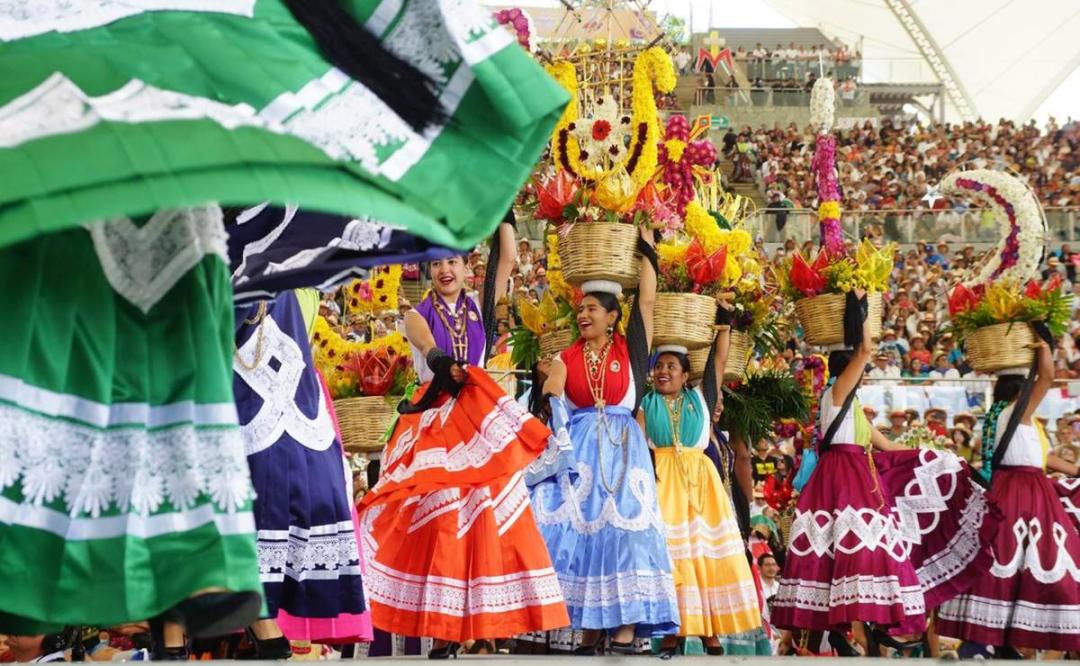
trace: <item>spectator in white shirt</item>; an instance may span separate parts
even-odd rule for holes
[[[892,359],[889,353],[883,351],[876,355],[874,361],[874,366],[869,372],[870,379],[893,380],[899,380],[901,377],[901,373],[898,367],[892,363]]]
[[[762,595],[767,603],[779,592],[779,567],[774,556],[770,553],[764,553],[759,557],[758,562],[761,576],[762,588]]]
[[[937,351],[933,357],[933,368],[929,373],[931,377],[943,380],[960,379],[959,371],[953,366],[949,360],[948,355],[945,351]]]

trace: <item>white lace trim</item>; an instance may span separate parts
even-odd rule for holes
[[[526,608],[564,603],[558,579],[551,568],[525,571],[507,575],[480,577],[466,580],[437,576],[415,576],[398,571],[375,561],[364,579],[366,593],[371,600],[403,611],[437,613],[458,617],[466,617],[484,613],[509,613]]]
[[[660,603],[669,602],[674,607],[676,603],[676,596],[673,575],[669,572],[646,570],[636,570],[616,573],[600,577],[583,577],[560,573],[559,578],[567,604],[576,607],[595,607],[620,606],[633,603]]]
[[[980,540],[980,530],[988,511],[984,489],[969,480],[971,494],[962,511],[959,530],[941,551],[925,559],[917,574],[924,591],[932,590],[943,583],[952,579],[965,570],[978,555],[984,546]]]
[[[212,403],[198,404],[190,400],[162,405],[150,405],[146,403],[120,403],[106,404],[76,396],[52,391],[25,383],[21,378],[0,374],[0,401],[46,416],[79,422],[88,426],[101,429],[132,425],[155,429],[178,424],[193,424],[197,426],[234,426],[238,423],[235,403]]]
[[[901,586],[897,576],[850,576],[823,583],[819,581],[783,578],[779,590],[773,602],[777,607],[789,607],[825,613],[831,608],[853,605],[867,605],[890,606],[900,603],[906,615],[920,615],[925,613],[925,600],[920,586]]]
[[[1044,584],[1054,584],[1068,576],[1075,582],[1080,582],[1080,569],[1070,554],[1067,543],[1070,529],[1056,522],[1052,523],[1051,530],[1056,556],[1052,567],[1044,568],[1038,550],[1038,544],[1044,535],[1041,522],[1037,517],[1027,521],[1019,519],[1010,527],[1016,542],[1012,558],[1006,562],[998,561],[999,553],[995,553],[990,573],[997,578],[1009,579],[1021,572],[1031,575],[1038,582]]]
[[[187,425],[151,431],[140,428],[124,428],[105,431],[42,416],[6,405],[0,405],[0,490],[20,485],[25,505],[38,506],[62,500],[72,518],[84,513],[96,518],[112,508],[145,516],[162,509],[168,501],[176,510],[187,510],[208,495],[220,511],[242,510],[253,495],[240,432],[236,427],[196,428]]]
[[[221,208],[215,204],[205,206],[155,212],[144,226],[138,227],[129,219],[123,218],[92,223],[87,226],[105,277],[116,292],[146,313],[185,275],[207,255],[215,255],[228,262],[227,241]]]
[[[1080,524],[1080,506],[1075,505],[1071,497],[1063,496],[1059,498],[1065,509],[1079,526]],[[1058,480],[1055,482],[1071,492],[1075,491],[1080,485],[1080,478],[1071,478]]]
[[[838,511],[797,511],[791,527],[790,553],[801,556],[813,554],[818,557],[833,557],[837,551],[849,555],[865,549],[872,551],[881,550],[898,562],[906,561],[910,557],[911,545],[903,539],[895,519],[876,510],[868,508],[859,509],[847,506]],[[842,545],[849,535],[856,537],[852,545]]]
[[[443,425],[456,404],[454,399],[447,400],[440,408],[427,410],[422,415],[418,427],[410,426],[391,443],[389,456],[385,463],[386,472],[372,490],[373,493],[388,484],[402,482],[425,470],[440,469],[452,472],[482,467],[514,441],[518,433],[529,419],[533,418],[526,409],[507,396],[502,396],[467,442],[461,442],[443,447],[433,447],[417,452],[408,466],[397,464],[434,423],[437,417]]]
[[[703,616],[719,616],[759,610],[755,583],[747,570],[747,578],[726,585],[702,588],[695,586],[684,585],[675,587],[680,612],[684,614]]]
[[[255,0],[76,0],[8,0],[0,4],[0,42],[26,38],[50,32],[72,32],[100,27],[122,19],[153,11],[176,11],[226,13],[247,17],[253,16]]]
[[[439,516],[453,512],[457,512],[457,538],[461,539],[466,535],[484,511],[492,511],[499,536],[511,528],[528,506],[528,494],[520,472],[515,474],[503,489],[493,499],[489,486],[481,486],[470,490],[463,495],[461,488],[448,488],[423,495],[410,497],[403,503],[403,507],[415,506],[407,533],[414,533]]]
[[[1080,632],[1080,604],[1041,604],[1025,601],[1012,602],[965,594],[942,605],[937,612],[941,619],[959,623],[976,625],[998,630],[1012,629],[1037,633],[1074,635]]]
[[[298,581],[315,578],[324,580],[359,573],[360,555],[352,521],[348,520],[333,524],[316,526],[306,529],[291,526],[289,530],[258,530],[257,541],[260,576],[263,582],[278,582],[288,577]]]
[[[261,332],[255,331],[237,351],[238,358],[234,363],[234,372],[263,400],[260,409],[249,422],[241,426],[247,455],[252,455],[275,445],[283,435],[287,434],[301,446],[316,451],[325,451],[334,443],[336,434],[322,391],[317,392],[318,408],[314,418],[308,417],[296,403],[296,396],[301,383],[308,377],[304,354],[295,340],[281,330],[272,316],[267,315],[261,325]],[[247,369],[242,363],[250,364],[257,361],[255,369]],[[261,346],[262,358],[256,358]],[[272,359],[277,361],[277,368],[273,368]]]
[[[959,458],[950,452],[940,452],[927,449],[919,449],[920,464],[914,468],[914,476],[905,487],[903,493],[895,498],[895,513],[901,536],[910,543],[921,543],[923,535],[933,532],[937,527],[940,515],[948,509],[948,501],[952,499],[960,483],[959,475],[963,468]],[[942,493],[939,482],[944,478],[947,482],[947,491]],[[932,517],[923,527],[921,519]]]
[[[575,531],[584,534],[595,534],[608,525],[623,530],[636,532],[655,528],[663,535],[665,528],[657,504],[655,480],[650,470],[631,468],[626,475],[624,490],[636,499],[639,510],[636,516],[625,516],[620,512],[614,496],[609,495],[604,498],[602,506],[595,518],[589,519],[585,517],[583,507],[592,493],[594,480],[592,468],[586,462],[577,462],[578,484],[574,486],[569,473],[561,473],[557,479],[559,491],[563,500],[562,504],[552,510],[545,509],[556,489],[553,485],[547,484],[536,486],[534,492],[533,510],[538,524],[547,525],[569,523]]]

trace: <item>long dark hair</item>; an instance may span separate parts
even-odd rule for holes
[[[853,350],[844,349],[842,350],[835,350],[829,353],[827,362],[828,372],[830,377],[839,377],[848,366],[853,358],[854,354]]]
[[[447,116],[436,93],[433,80],[414,66],[384,48],[376,36],[359,23],[345,7],[342,0],[282,0],[292,15],[314,39],[321,54],[332,64],[373,92],[397,115],[416,131],[421,132],[434,123],[446,121]]]
[[[1010,374],[1006,374],[998,377],[993,390],[993,402],[1004,402],[1009,403],[1016,400],[1024,386],[1026,379],[1024,375]]]

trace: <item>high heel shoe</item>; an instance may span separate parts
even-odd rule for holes
[[[255,657],[260,660],[286,660],[292,657],[293,653],[291,645],[287,638],[283,636],[269,639],[258,639],[250,628],[245,630],[248,640],[255,648]]]
[[[258,619],[262,604],[260,595],[255,592],[210,592],[186,599],[162,614],[164,620],[183,625],[188,636],[192,638],[209,638],[227,635],[251,624]]]
[[[706,655],[711,656],[722,656],[725,654],[724,649],[722,645],[708,646],[710,645],[703,645]]]
[[[911,641],[901,641],[890,635],[882,629],[874,628],[871,633],[874,640],[878,645],[888,647],[898,651],[904,651],[923,647],[925,639],[923,636]]]
[[[605,636],[602,632],[593,643],[588,645],[584,644],[577,646],[572,653],[575,656],[597,656],[601,649],[602,648]]]
[[[474,641],[467,651],[467,654],[472,655],[492,655],[497,653],[497,649],[495,643],[492,641],[481,639]],[[484,649],[484,653],[480,651]]]
[[[433,648],[428,654],[428,658],[431,660],[445,660],[451,658],[456,659],[461,646],[459,642],[450,642],[439,648]]]

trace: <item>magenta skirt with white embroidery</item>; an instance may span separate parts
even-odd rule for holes
[[[989,544],[998,522],[983,490],[973,483],[966,463],[953,454],[926,449],[873,453],[874,469],[864,447],[838,443],[823,455],[799,499],[780,589],[773,603],[772,624],[784,629],[841,630],[854,621],[872,622],[895,633],[921,633],[926,627],[926,611],[965,591],[991,563]]]

